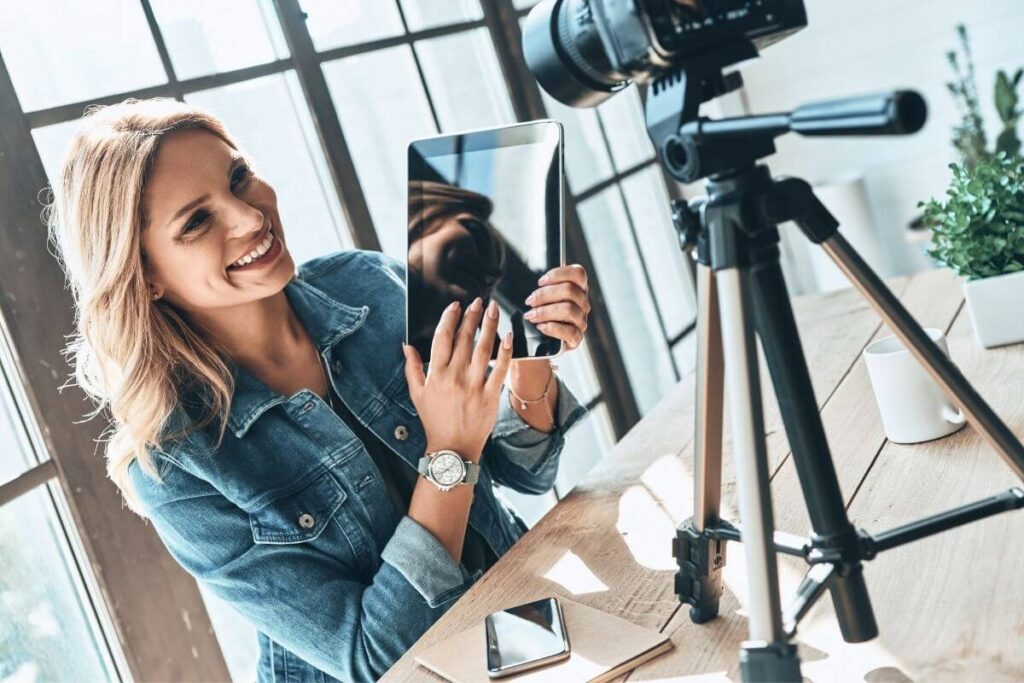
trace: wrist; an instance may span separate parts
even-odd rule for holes
[[[451,450],[460,455],[464,459],[472,462],[478,464],[482,456],[482,448],[465,445],[460,445],[452,441],[441,443],[428,441],[424,455],[443,450]]]

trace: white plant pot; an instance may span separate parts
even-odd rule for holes
[[[1024,315],[1022,309],[1024,302],[1024,271],[1009,274],[967,281],[963,285],[969,315],[976,340],[982,347],[989,348],[1024,341]]]

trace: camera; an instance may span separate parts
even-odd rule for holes
[[[760,50],[806,26],[807,22],[803,0],[543,0],[532,9],[527,18],[523,33],[524,56],[530,70],[547,93],[564,104],[576,107],[590,107],[598,105],[634,81],[642,83],[693,60],[719,47],[743,41]]]

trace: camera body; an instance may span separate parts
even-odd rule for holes
[[[597,106],[633,81],[643,82],[701,56],[719,46],[746,40],[759,50],[806,26],[807,22],[803,0],[543,0],[529,13],[523,35],[524,55],[530,69],[546,92],[564,104],[580,107]]]

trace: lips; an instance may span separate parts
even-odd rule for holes
[[[238,257],[226,264],[226,268],[231,266],[257,248],[266,238],[272,227],[272,223],[268,223],[267,227],[259,235]]]

